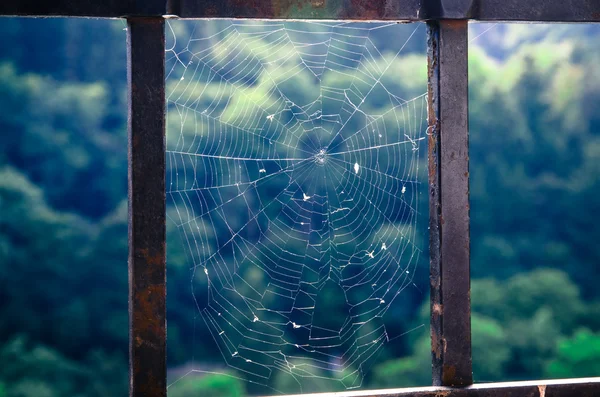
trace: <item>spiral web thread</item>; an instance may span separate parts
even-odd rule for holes
[[[169,216],[180,231],[190,259],[192,296],[196,303],[200,326],[209,331],[227,366],[248,382],[272,386],[274,376],[281,372],[292,378],[299,388],[312,379],[331,380],[346,388],[361,387],[364,375],[384,343],[390,339],[383,318],[401,293],[411,286],[421,249],[416,244],[419,193],[421,188],[419,169],[426,137],[425,95],[405,99],[400,86],[393,84],[396,63],[418,28],[399,38],[397,24],[360,23],[219,21],[212,33],[204,33],[207,22],[196,22],[189,40],[179,43],[172,25],[173,43],[167,51],[168,111],[168,155],[167,196],[176,211]],[[383,29],[397,44],[392,53],[381,54],[370,35]]]

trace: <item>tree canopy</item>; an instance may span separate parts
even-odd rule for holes
[[[125,34],[121,21],[5,19],[0,26],[0,132],[0,391],[0,397],[127,395],[127,214]],[[475,381],[592,376],[600,371],[600,295],[598,289],[600,250],[594,218],[600,207],[600,112],[599,27],[590,25],[499,25],[470,43],[470,121],[473,348]],[[168,352],[170,395],[179,396],[194,394],[237,397],[257,391],[224,366],[217,347],[207,342],[211,336],[194,333],[198,313],[190,289],[189,256],[175,226],[168,224]],[[407,294],[403,306],[394,313],[396,335],[407,334],[386,346],[362,386],[372,388],[429,385],[431,374],[428,323],[427,258],[424,254],[419,265],[422,290]],[[424,28],[393,66],[401,78],[396,83],[413,96],[425,89]],[[328,316],[314,321],[337,321],[334,296],[324,302]],[[195,362],[214,374],[182,377]],[[283,377],[274,380],[279,391],[295,390],[291,380]],[[298,97],[312,88],[308,81],[292,80]],[[190,24],[173,24],[178,35],[190,34]],[[265,280],[255,274],[254,289],[265,289]],[[373,38],[382,49],[391,38],[380,35]],[[315,382],[313,391],[325,391],[328,386]],[[488,27],[474,25],[473,38]],[[427,246],[425,224],[420,244]]]

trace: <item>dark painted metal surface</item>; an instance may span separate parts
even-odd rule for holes
[[[467,21],[446,21],[428,23],[428,50],[429,182],[430,206],[430,252],[431,324],[433,379],[433,385],[462,386],[472,384],[471,336],[470,322],[469,193],[468,129],[468,112]]]
[[[586,379],[573,379],[557,380],[480,384],[463,388],[433,387],[371,391],[362,391],[335,393],[306,394],[299,396],[287,396],[291,397],[397,397],[596,397],[600,396],[600,378],[588,378]]]
[[[434,384],[441,384],[435,381],[441,379],[442,357],[443,349],[441,337],[442,331],[442,315],[441,306],[442,302],[441,287],[441,235],[440,220],[441,214],[440,191],[440,169],[439,165],[440,153],[439,93],[439,29],[437,23],[430,23],[427,30],[428,52],[427,56],[428,64],[428,92],[427,96],[428,112],[428,167],[429,223],[429,246],[430,268],[430,323],[432,355],[432,364]]]
[[[562,22],[600,22],[600,0],[526,0],[474,0],[475,3],[471,17],[474,19],[490,21],[529,21]]]
[[[423,0],[423,11],[420,16],[427,19],[467,19],[471,17],[473,7],[478,0]]]
[[[318,19],[387,20],[399,20],[412,21],[438,19],[519,20],[545,21],[586,22],[600,21],[600,0],[533,0],[529,1],[517,0],[172,0],[169,13],[185,18],[217,17],[222,18],[277,18],[286,19],[295,18]]]
[[[111,18],[126,16],[158,16],[166,14],[166,0],[2,0],[0,3],[0,15],[39,16],[70,16]]]
[[[166,314],[165,209],[165,53],[164,18],[130,18],[128,22],[128,55],[129,113],[128,125],[129,133],[129,287],[130,341],[130,396],[148,396],[157,397],[166,396]]]
[[[174,4],[179,3],[173,8],[173,13],[182,17],[218,17],[235,18],[239,17],[246,18],[276,18],[287,19],[291,18],[312,19],[344,19],[367,20],[417,20],[421,11],[422,0],[199,0],[174,0]]]
[[[319,19],[386,20],[401,20],[412,21],[438,19],[521,20],[544,21],[587,22],[600,21],[600,0],[533,0],[529,1],[517,0],[172,0],[170,13],[185,18],[217,17],[224,18],[278,18],[285,19],[296,18]]]
[[[207,18],[211,17],[226,18],[332,19],[371,20],[403,20],[408,21],[448,19],[473,19],[485,21],[515,20],[581,22],[600,22],[600,1],[596,0],[395,0],[46,0],[1,0],[0,5],[0,15],[113,17],[177,15],[183,18]]]
[[[422,0],[423,2],[420,18],[429,20],[454,19],[469,19],[485,21],[529,21],[552,22],[600,22],[600,1],[596,0],[532,0],[528,1],[518,0]]]

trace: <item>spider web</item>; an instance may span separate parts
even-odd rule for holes
[[[273,378],[281,372],[297,383],[299,392],[310,379],[330,380],[346,388],[360,387],[366,372],[384,343],[395,337],[387,333],[385,316],[404,289],[414,286],[413,279],[421,250],[417,240],[421,185],[419,168],[426,136],[425,95],[405,98],[407,91],[398,82],[396,63],[418,28],[401,35],[396,23],[212,21],[213,31],[207,34],[206,22],[197,22],[187,40],[178,42],[173,24],[169,26],[174,37],[167,52],[168,110],[168,155],[167,196],[175,211],[169,216],[180,232],[190,260],[192,293],[201,327],[210,333],[227,366],[245,381],[273,387]],[[381,53],[372,36],[376,30],[380,38],[383,29],[395,43],[393,52]]]

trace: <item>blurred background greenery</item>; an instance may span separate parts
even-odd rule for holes
[[[124,396],[127,392],[127,290],[125,30],[123,22],[74,19],[2,19],[0,26],[0,294],[0,396]],[[594,223],[600,206],[600,68],[600,25],[472,25],[470,53],[470,80],[473,348],[475,381],[491,381],[600,375],[600,353],[599,230]],[[189,288],[190,278],[180,237],[169,228],[168,356],[171,382],[195,367],[216,373],[185,377],[168,390],[170,395],[243,396],[256,390],[231,376],[215,348],[208,345],[191,359],[190,341],[204,342],[194,331],[194,305]],[[364,387],[373,388],[430,384],[430,364],[427,295],[424,291],[403,304],[398,333],[426,324],[390,345],[366,377]],[[402,79],[418,80],[424,91],[424,28],[399,60],[400,65],[421,58]],[[385,52],[387,37],[380,37],[377,46]],[[426,262],[419,282],[427,284]],[[276,387],[286,392],[285,378]]]

